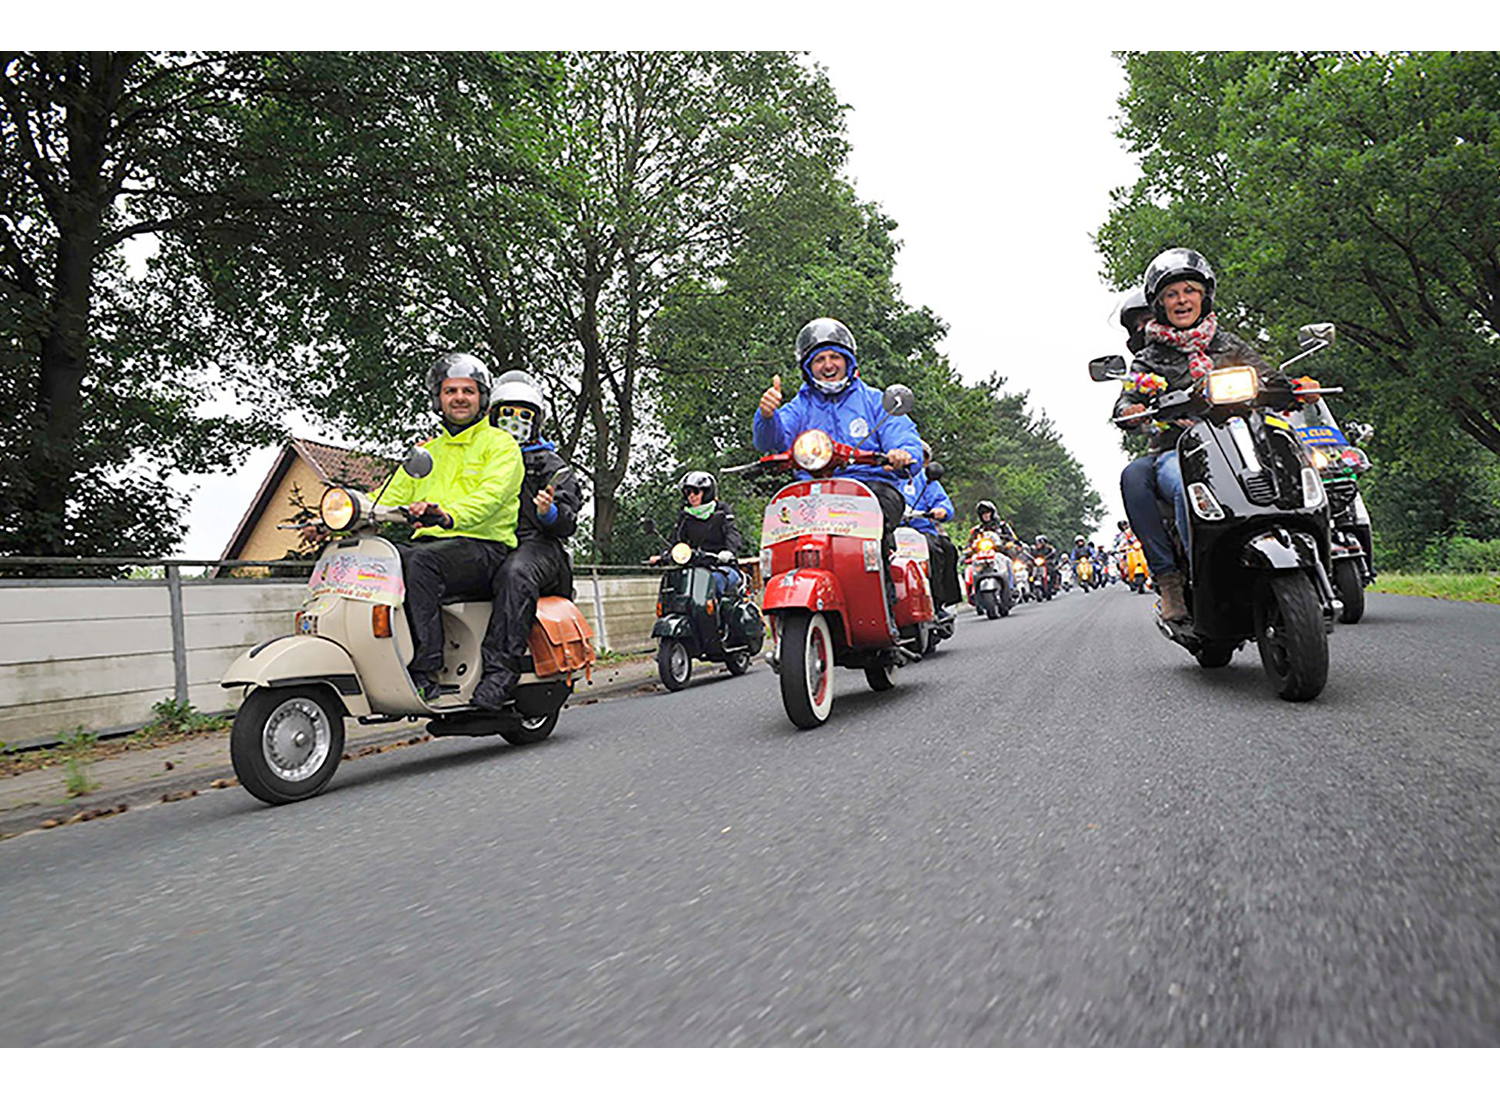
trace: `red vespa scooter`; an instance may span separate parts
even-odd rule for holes
[[[762,608],[771,624],[774,647],[770,662],[778,673],[783,704],[789,717],[800,729],[814,728],[828,719],[834,698],[834,667],[862,668],[873,691],[890,689],[893,668],[921,659],[937,617],[931,594],[927,540],[911,527],[896,528],[895,551],[888,563],[881,561],[882,511],[877,497],[862,481],[834,476],[847,465],[886,465],[885,455],[834,442],[826,432],[814,429],[799,434],[791,449],[724,472],[803,470],[813,476],[784,486],[767,505],[762,530],[761,570],[765,585]],[[915,403],[910,388],[894,384],[884,392],[885,415],[907,415]],[[889,568],[896,594],[892,608],[880,573]]]

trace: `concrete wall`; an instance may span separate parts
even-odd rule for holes
[[[0,582],[0,742],[22,743],[79,726],[102,731],[149,721],[153,704],[174,695],[172,636],[167,585],[158,581]],[[205,713],[234,709],[241,694],[219,688],[218,679],[233,659],[261,640],[289,633],[305,588],[302,583],[227,580],[183,581],[183,614],[190,702]],[[622,653],[650,650],[657,576],[601,576],[597,605],[592,580],[586,572],[576,577],[577,603],[601,642],[595,607],[602,605],[607,646]]]

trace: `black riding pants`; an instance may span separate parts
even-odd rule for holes
[[[529,651],[528,641],[539,596],[543,594],[563,594],[569,586],[569,569],[566,551],[557,541],[548,538],[524,541],[506,557],[500,571],[500,584],[485,641],[484,673],[498,671],[502,666],[516,672],[522,671]],[[492,653],[496,659],[492,665]]]
[[[949,538],[945,535],[926,534],[931,560],[931,572],[934,601],[940,607],[961,603],[963,599],[957,571],[958,561],[958,551]]]
[[[434,674],[443,667],[444,638],[440,609],[446,600],[492,600],[499,590],[501,567],[511,549],[500,542],[463,536],[440,538],[424,538],[398,544],[406,587],[405,608],[414,639],[416,653],[408,667],[415,673]],[[499,644],[487,633],[482,646],[485,667],[499,660]]]

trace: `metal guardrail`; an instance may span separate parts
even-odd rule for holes
[[[219,583],[284,583],[301,579],[297,574],[311,571],[316,559],[197,559],[120,556],[112,557],[15,556],[0,556],[0,571],[12,568],[64,568],[131,567],[163,570],[161,578],[89,578],[81,580],[61,579],[64,584],[92,583],[163,584],[167,587],[174,676],[174,699],[181,704],[189,701],[186,635],[183,600],[183,569],[203,568],[203,577],[188,577],[188,581]],[[598,646],[608,649],[609,645],[600,576],[652,575],[661,571],[657,567],[600,563],[575,563],[575,576],[587,571],[593,581],[594,620],[598,625]],[[294,574],[290,576],[255,578],[235,578],[219,575],[224,568],[273,567]],[[60,577],[7,578],[0,574],[0,586],[58,584]]]

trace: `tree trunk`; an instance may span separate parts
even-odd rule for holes
[[[38,540],[33,553],[62,556],[69,552],[66,507],[77,468],[82,386],[89,364],[89,336],[93,278],[103,213],[114,196],[103,174],[107,139],[131,60],[117,55],[90,54],[72,63],[64,104],[67,139],[67,176],[57,219],[59,235],[45,333],[42,340],[30,461],[34,470],[28,508],[35,514]]]

